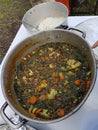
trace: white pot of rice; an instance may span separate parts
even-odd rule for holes
[[[41,31],[46,30],[53,29],[61,25],[62,24],[67,25],[68,11],[67,7],[63,4],[59,2],[44,2],[46,3],[42,3],[37,5],[33,7],[29,10],[27,11],[22,20],[22,22],[25,28],[30,32]]]

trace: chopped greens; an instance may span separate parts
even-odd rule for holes
[[[50,120],[62,117],[67,114],[69,113],[78,106],[78,104],[82,101],[90,87],[91,83],[91,71],[86,57],[78,48],[66,43],[50,43],[38,47],[34,49],[23,57],[19,63],[17,64],[13,79],[13,86],[17,99],[20,104],[24,109],[26,111],[29,113],[30,117],[41,120]]]

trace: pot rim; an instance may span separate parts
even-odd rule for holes
[[[72,115],[82,107],[85,102],[92,91],[96,80],[97,71],[96,70],[96,63],[95,58],[93,52],[88,43],[85,39],[78,35],[74,33],[67,30],[57,29],[51,29],[53,30],[43,31],[37,32],[31,36],[25,39],[18,44],[12,49],[11,54],[10,52],[7,54],[2,62],[1,67],[1,85],[4,96],[9,105],[12,109],[14,111],[21,117],[26,120],[29,121],[36,123],[46,124],[55,123],[63,120],[71,116]],[[85,43],[88,44],[89,49],[90,49],[94,64],[94,75],[92,83],[90,88],[84,98],[76,108],[66,115],[60,118],[52,120],[39,120],[32,118],[27,117],[21,113],[15,108],[7,97],[5,90],[4,83],[2,82],[4,82],[2,78],[3,76],[4,78],[4,70],[6,63],[6,59],[11,56],[13,52],[17,50],[16,49],[19,45],[20,47],[20,44],[34,36],[39,34],[42,33],[50,32],[52,31],[63,31],[74,34],[75,35],[76,35],[84,40]]]

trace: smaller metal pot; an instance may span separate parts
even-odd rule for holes
[[[61,24],[63,24],[63,23],[67,25],[68,11],[67,7],[63,4],[59,2],[44,2],[46,3],[42,3],[35,6],[28,10],[23,17],[22,22],[22,23],[27,30],[31,33],[37,31],[38,31],[38,27],[41,22],[45,19],[49,17],[55,18],[56,17],[63,17],[65,18],[64,21],[63,20]]]

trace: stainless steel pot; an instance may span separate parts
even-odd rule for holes
[[[7,102],[2,106],[1,110],[1,114],[6,121],[15,128],[17,128],[21,126],[25,121],[29,121],[33,123],[34,124],[43,124],[46,126],[45,129],[48,129],[47,125],[52,124],[64,120],[70,116],[72,116],[85,102],[92,90],[93,89],[96,78],[96,63],[94,55],[92,50],[86,40],[80,36],[79,36],[72,32],[67,30],[66,31],[61,29],[53,29],[55,30],[51,30],[40,32],[37,33],[28,38],[16,45],[4,59],[3,64],[2,62],[1,73],[2,77],[1,78],[1,85],[4,96]],[[14,69],[16,64],[23,55],[35,46],[46,43],[47,41],[48,43],[55,42],[61,42],[59,43],[65,42],[72,45],[77,47],[86,55],[92,72],[91,81],[91,85],[89,90],[85,97],[77,107],[72,111],[68,114],[61,118],[49,121],[41,121],[30,118],[21,107],[19,103],[17,101],[13,93],[12,87],[11,84],[13,76]],[[16,124],[13,124],[13,123],[6,114],[5,111],[5,110],[8,105],[23,119],[20,123]],[[36,127],[37,129],[37,126]]]
[[[44,3],[43,3],[36,5],[27,11],[23,17],[22,22],[22,23],[24,26],[28,31],[28,32],[33,33],[36,31],[39,31],[38,27],[41,22],[47,18],[51,17],[52,18],[58,18],[63,17],[64,19],[65,20],[61,22],[61,24],[65,24],[68,25],[68,18],[67,20],[68,16],[68,11],[67,7],[63,4],[59,2],[46,2]],[[57,27],[57,26],[58,25],[54,26]]]

